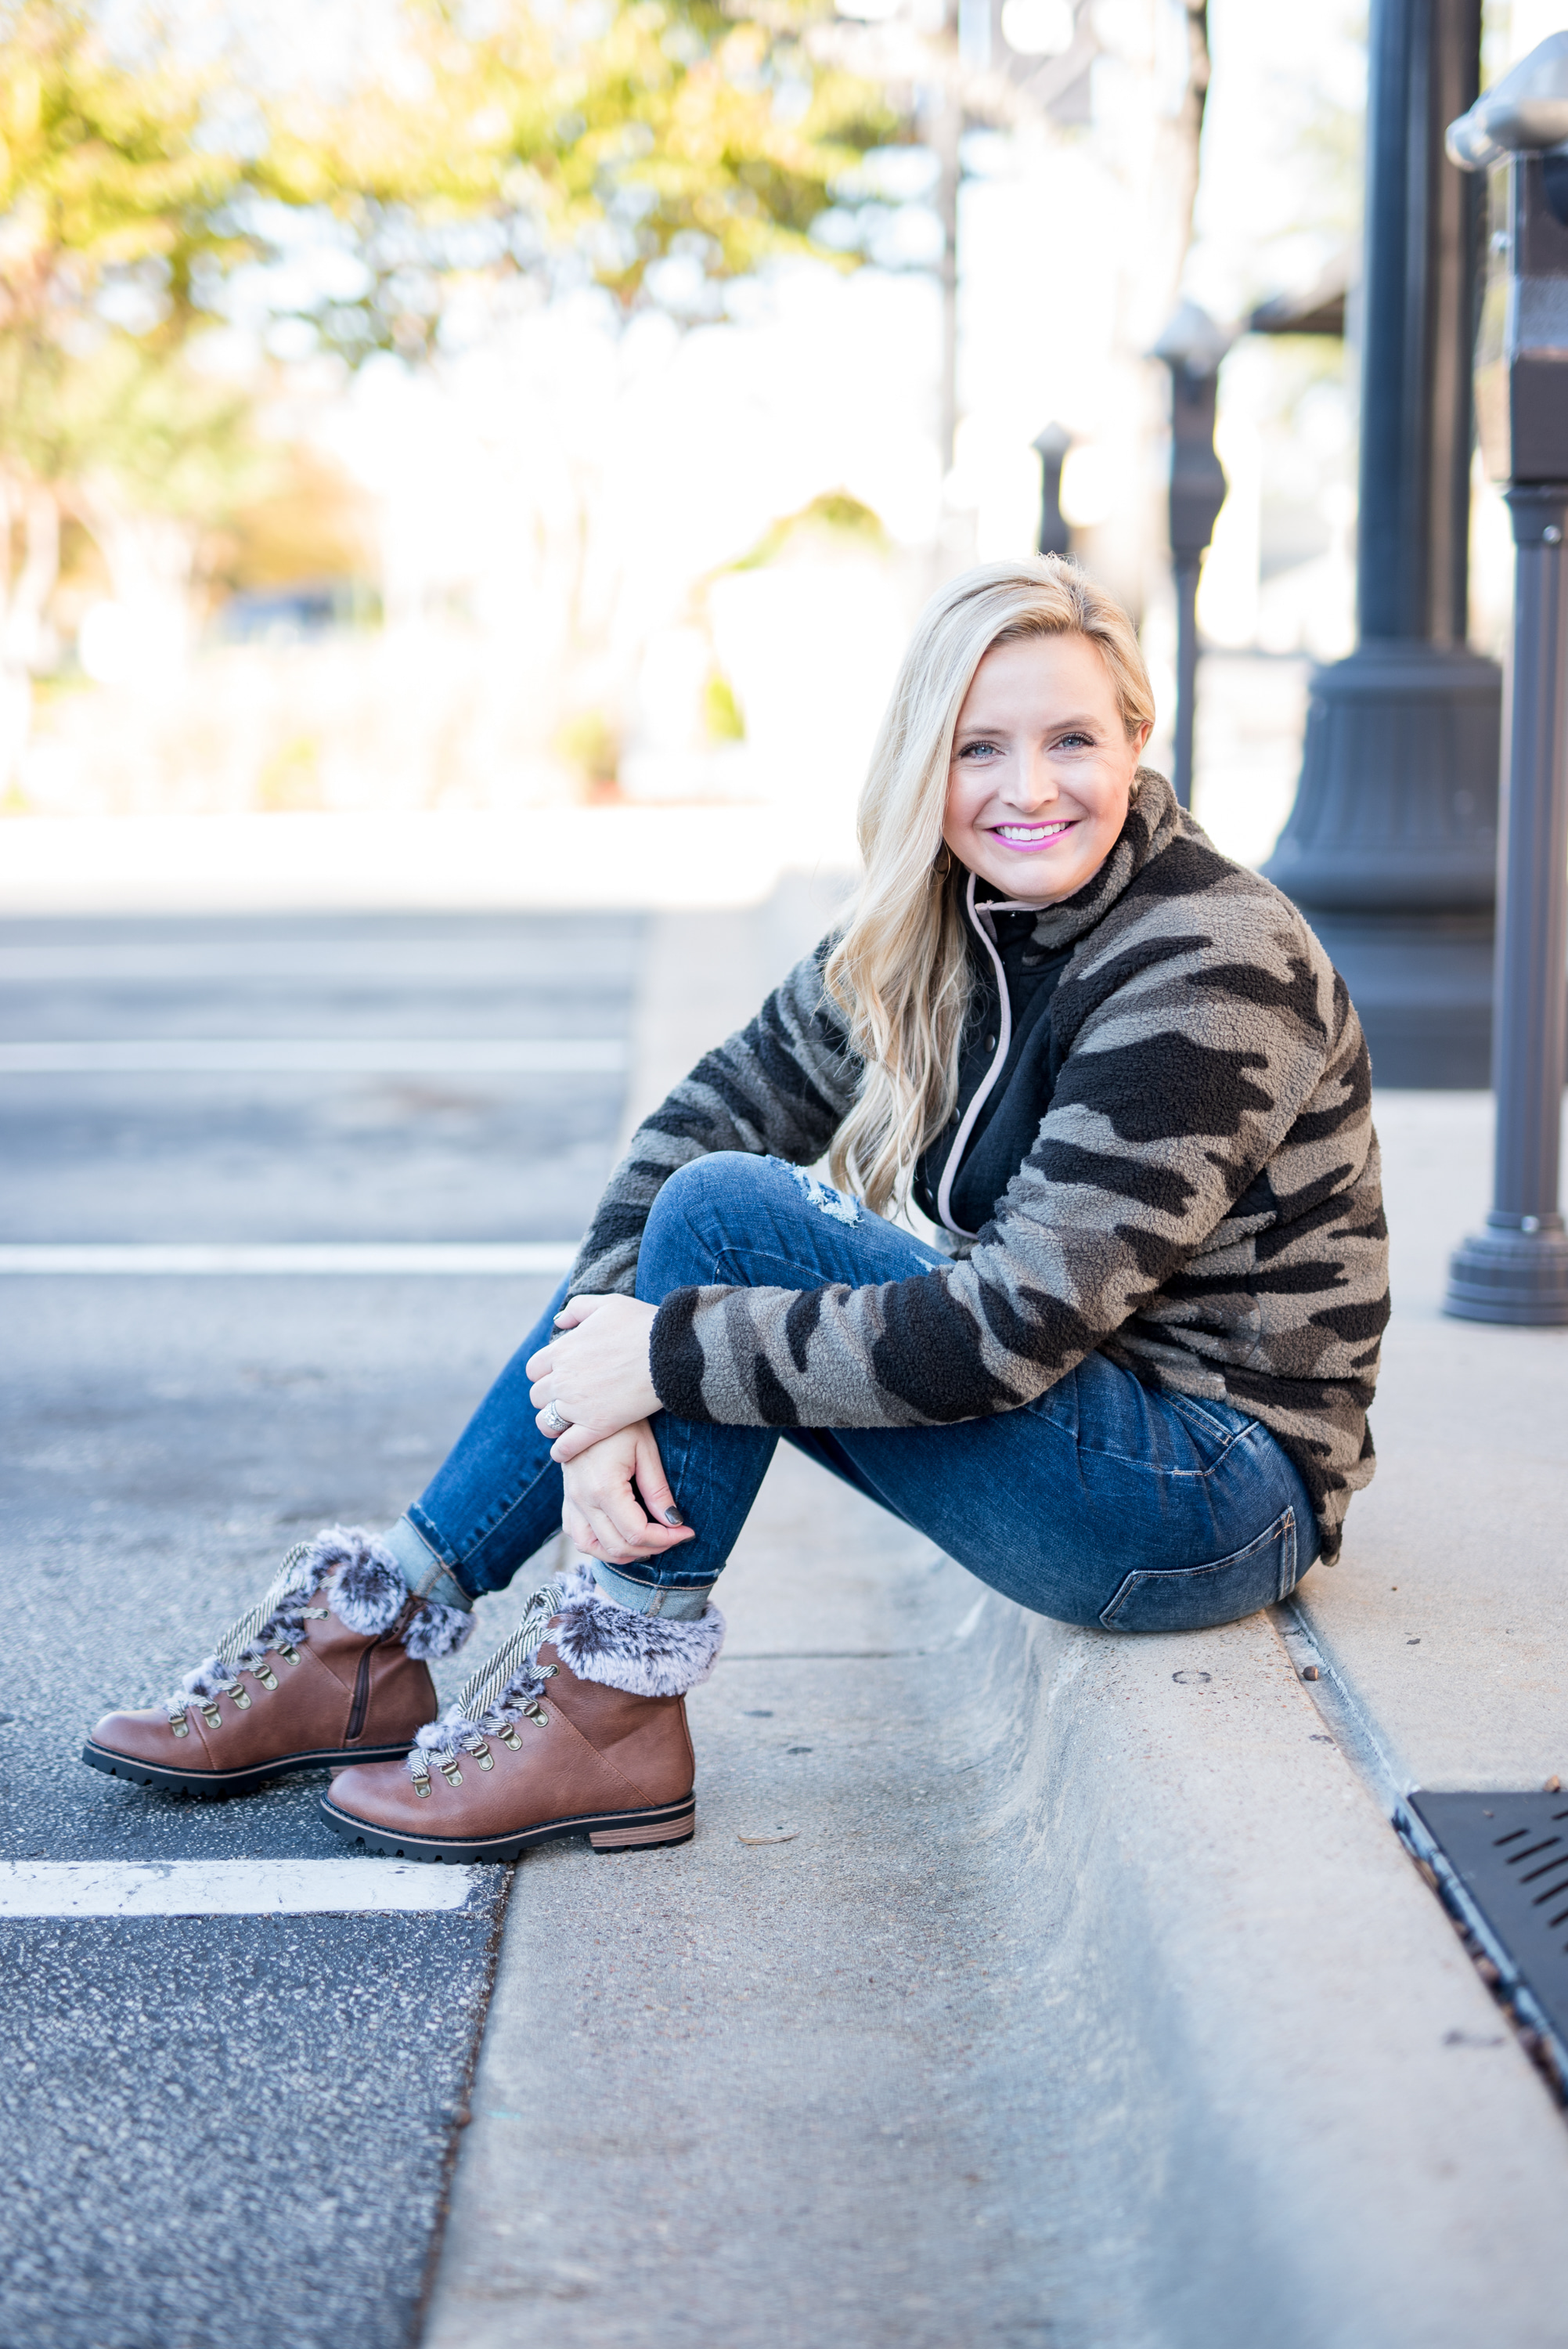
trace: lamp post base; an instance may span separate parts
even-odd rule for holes
[[[1448,1315],[1467,1319],[1519,1326],[1568,1327],[1568,1236],[1560,1215],[1530,1217],[1489,1216],[1486,1230],[1465,1240],[1450,1258],[1449,1284],[1443,1309]]]
[[[1462,647],[1391,640],[1373,642],[1313,676],[1298,798],[1264,874],[1301,907],[1344,977],[1366,1031],[1378,1084],[1398,1087],[1484,1087],[1489,1081],[1501,676],[1496,665]]]
[[[1490,910],[1469,913],[1328,913],[1308,908],[1305,916],[1347,987],[1367,1042],[1375,1084],[1383,1089],[1486,1089],[1491,1082],[1494,925]]]

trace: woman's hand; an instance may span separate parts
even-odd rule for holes
[[[565,1533],[579,1550],[613,1565],[655,1557],[693,1537],[693,1529],[682,1526],[651,1429],[645,1419],[583,1449],[563,1469]]]
[[[562,1465],[605,1437],[647,1420],[661,1405],[649,1374],[649,1345],[655,1307],[619,1295],[573,1297],[555,1318],[556,1336],[526,1363],[541,1432],[554,1437],[551,1457]]]

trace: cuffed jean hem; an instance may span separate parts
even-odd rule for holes
[[[380,1538],[401,1568],[411,1595],[471,1611],[474,1596],[464,1588],[448,1564],[428,1543],[407,1514]]]
[[[599,1588],[610,1600],[634,1612],[672,1620],[696,1619],[705,1613],[713,1584],[681,1587],[663,1583],[645,1582],[599,1560],[585,1559]]]

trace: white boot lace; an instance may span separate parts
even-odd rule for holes
[[[454,1787],[462,1782],[459,1754],[473,1757],[483,1770],[493,1766],[485,1732],[497,1735],[514,1749],[518,1742],[509,1716],[512,1709],[543,1727],[548,1719],[538,1702],[543,1681],[554,1674],[553,1665],[531,1671],[550,1619],[562,1610],[562,1594],[557,1584],[545,1584],[530,1594],[521,1624],[473,1673],[438,1722],[426,1726],[406,1763],[418,1794],[428,1795],[433,1761]]]
[[[238,1619],[217,1644],[205,1667],[244,1710],[251,1701],[242,1692],[238,1674],[232,1670],[237,1660],[255,1651],[261,1659],[269,1651],[278,1653],[290,1663],[298,1661],[297,1651],[287,1632],[304,1616],[324,1616],[330,1610],[325,1608],[306,1609],[302,1602],[308,1593],[297,1588],[297,1568],[315,1546],[304,1542],[292,1547],[260,1602]],[[211,1725],[219,1725],[215,1701],[180,1692],[166,1699],[170,1724],[177,1735],[188,1734],[187,1713],[192,1702],[198,1704]],[[263,1687],[276,1687],[276,1679],[263,1660],[251,1668]]]

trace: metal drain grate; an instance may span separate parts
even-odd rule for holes
[[[1513,1963],[1555,2033],[1568,2042],[1568,1793],[1416,1793],[1407,1797]]]

